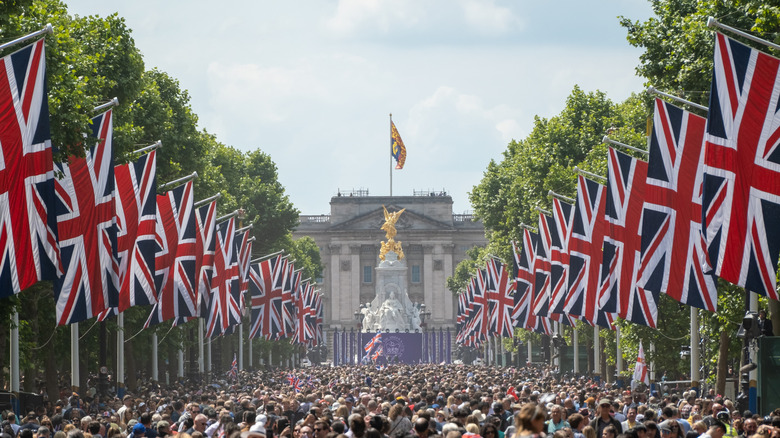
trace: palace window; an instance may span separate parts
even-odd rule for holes
[[[373,267],[369,265],[365,265],[363,268],[363,283],[372,283],[373,281]]]
[[[411,282],[414,283],[419,283],[421,282],[421,278],[420,265],[416,264],[411,266]]]

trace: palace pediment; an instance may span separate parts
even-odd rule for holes
[[[436,220],[407,207],[395,225],[400,237],[403,238],[403,231],[451,231],[456,229],[452,223],[447,223]],[[329,230],[336,231],[372,230],[383,233],[380,228],[385,221],[384,214],[382,206],[372,211],[351,218],[345,221],[336,224],[332,224]],[[400,210],[405,207],[391,204],[386,206],[388,211],[392,212]]]

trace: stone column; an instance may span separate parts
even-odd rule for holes
[[[340,257],[341,245],[337,244],[331,244],[327,246],[330,253],[330,279],[329,279],[331,290],[331,312],[332,318],[331,323],[341,323],[342,317],[340,310],[342,306],[341,300],[340,279]]]
[[[443,318],[448,322],[454,322],[455,314],[455,302],[452,293],[446,288],[446,279],[443,288],[443,303],[444,313]],[[454,263],[453,256],[455,248],[455,244],[443,245],[444,253],[444,273],[445,279],[450,276],[454,275]]]
[[[424,301],[427,307],[432,311],[435,306],[433,305],[434,301],[433,292],[433,246],[429,244],[423,244],[423,265],[421,270],[423,277],[422,281],[423,285]],[[433,319],[433,311],[431,317]]]

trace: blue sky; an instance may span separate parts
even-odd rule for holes
[[[414,190],[445,190],[453,197],[455,213],[470,211],[467,192],[478,182],[491,159],[499,160],[509,141],[524,138],[531,130],[535,116],[550,117],[558,113],[575,84],[587,91],[602,90],[615,102],[643,89],[643,80],[634,74],[641,51],[628,45],[618,15],[645,21],[652,13],[648,0],[535,1],[445,0],[234,1],[230,2],[153,0],[66,0],[71,14],[104,16],[115,12],[124,17],[149,68],[156,67],[179,79],[181,87],[188,90],[201,127],[217,135],[219,141],[242,150],[262,149],[273,158],[290,199],[303,214],[329,213],[329,199],[339,190],[368,189],[371,195],[389,195],[389,112],[407,147],[406,168],[393,173],[393,195],[411,195]]]

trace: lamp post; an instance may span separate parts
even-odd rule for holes
[[[363,310],[367,307],[366,304],[361,304],[354,314],[354,317],[357,323],[357,347],[356,351],[359,351],[359,348],[362,344],[362,340],[360,335],[363,321],[365,317]]]
[[[425,303],[421,303],[419,307],[420,313],[419,312],[421,330],[422,332],[423,342],[421,342],[422,351],[423,357],[425,357],[427,338],[426,339],[427,334],[425,329],[426,325],[426,320],[431,314],[431,312],[427,310]]]

